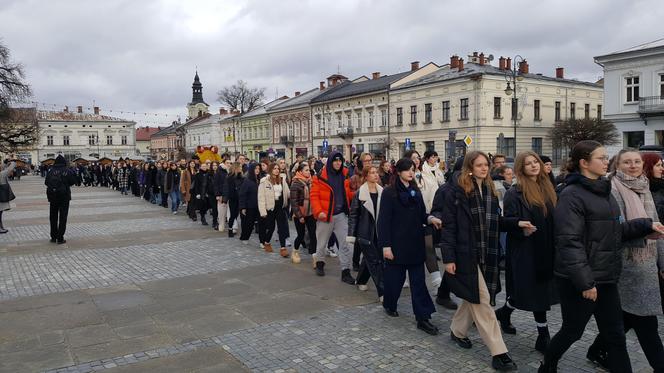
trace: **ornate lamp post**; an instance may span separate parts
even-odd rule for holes
[[[516,55],[513,59],[513,66],[508,66],[504,76],[507,83],[507,85],[504,91],[507,96],[511,96],[511,111],[513,123],[514,139],[513,141],[514,145],[514,157],[516,157],[517,149],[517,141],[516,143],[517,135],[518,109],[518,96],[517,82],[523,81],[523,77],[520,73],[517,67],[521,62],[525,62],[525,59],[519,55]]]

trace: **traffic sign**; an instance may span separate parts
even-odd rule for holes
[[[411,144],[411,139],[409,138],[405,138],[405,148],[406,150],[410,150]]]
[[[466,135],[463,140],[463,141],[468,148],[473,142],[473,140],[471,136],[470,135]]]
[[[324,139],[322,143],[323,148],[326,149],[328,146],[328,140],[326,139]]]

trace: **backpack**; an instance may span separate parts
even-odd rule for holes
[[[46,176],[47,196],[61,196],[65,194],[67,190],[67,187],[63,179],[63,177],[67,171],[65,170],[53,170]]]

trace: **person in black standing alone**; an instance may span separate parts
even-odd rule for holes
[[[382,250],[385,261],[383,272],[384,290],[383,306],[386,313],[392,317],[398,317],[397,305],[407,272],[409,276],[413,311],[416,317],[418,328],[432,335],[438,335],[438,328],[430,322],[431,314],[436,311],[426,286],[424,269],[425,257],[424,227],[428,224],[432,224],[439,230],[441,226],[441,220],[433,216],[427,216],[422,195],[414,182],[415,168],[412,160],[405,158],[398,161],[396,165],[397,178],[394,184],[384,189],[380,203],[377,226],[378,230],[378,245]]]
[[[617,285],[622,268],[622,241],[641,238],[655,232],[661,235],[664,229],[661,223],[653,223],[651,218],[639,218],[627,221],[621,214],[619,205],[611,193],[611,182],[605,178],[609,161],[606,150],[600,143],[592,140],[584,140],[576,144],[571,151],[567,167],[567,174],[554,211],[555,231],[555,260],[554,269],[561,301],[562,326],[558,333],[552,338],[538,373],[556,372],[559,361],[572,344],[581,338],[590,317],[594,315],[599,330],[606,340],[610,372],[633,372],[626,346],[622,308]]]
[[[210,207],[213,201],[216,205],[215,191],[214,193],[213,177],[209,171],[208,173],[208,165],[205,163],[201,163],[199,172],[193,177],[191,195],[193,200],[201,216],[201,225],[207,225],[206,216],[207,211]],[[217,224],[217,216],[213,214],[213,226]]]
[[[51,229],[50,234],[52,243],[63,244],[66,242],[64,238],[71,196],[71,186],[77,182],[77,176],[74,171],[68,169],[65,158],[61,155],[58,155],[53,166],[48,173],[45,180],[47,198],[50,204],[50,214],[49,216]]]

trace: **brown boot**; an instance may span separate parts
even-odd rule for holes
[[[286,248],[282,247],[281,249],[280,247],[280,253],[281,257],[286,258],[290,257],[289,256],[288,250]]]
[[[266,243],[265,245],[264,243],[264,248],[265,252],[271,253],[272,251],[273,253],[273,249],[270,243]]]

